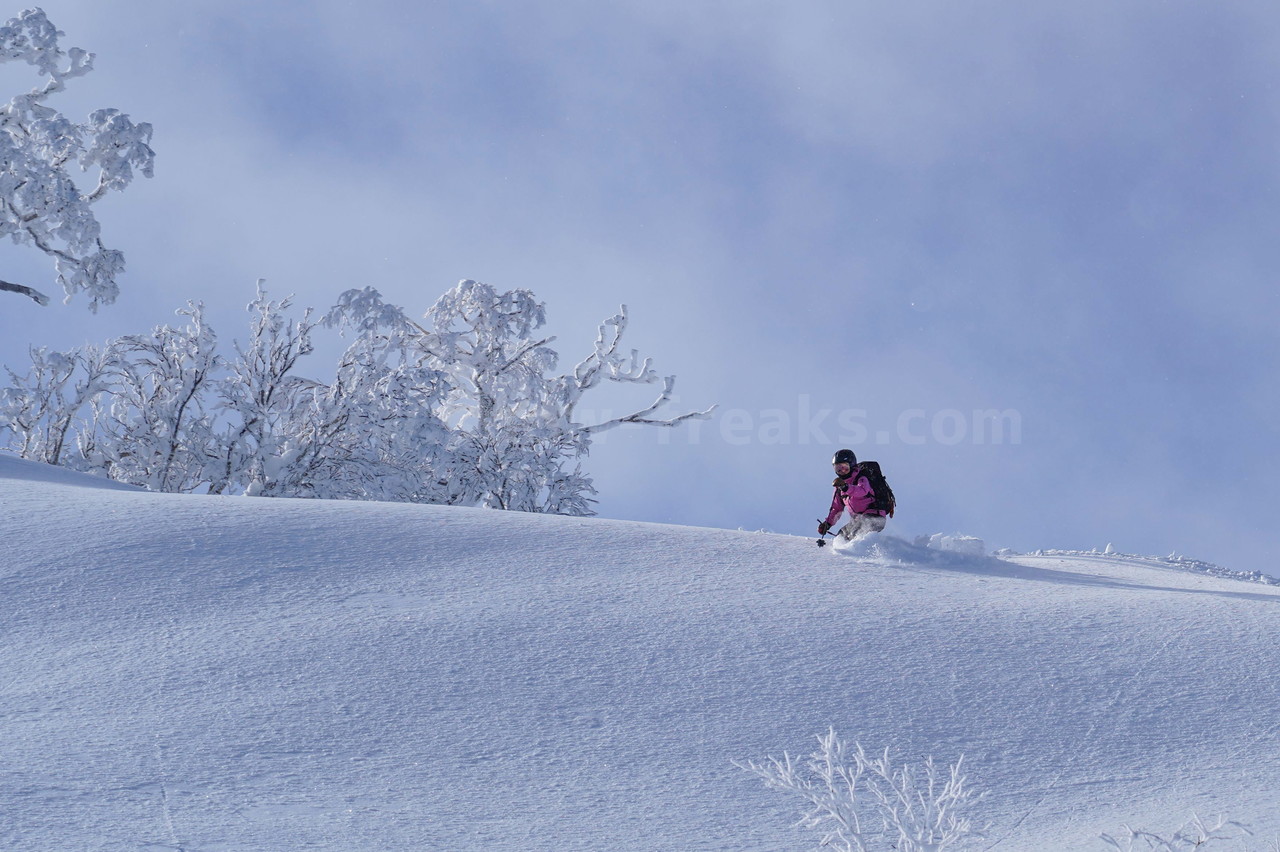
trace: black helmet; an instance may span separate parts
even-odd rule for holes
[[[852,466],[857,465],[857,458],[853,451],[849,449],[840,449],[834,455],[832,461],[832,466],[843,463]]]

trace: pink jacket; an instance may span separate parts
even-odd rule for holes
[[[883,516],[887,513],[881,510],[870,510],[874,502],[874,492],[867,478],[855,470],[855,477],[852,482],[846,481],[845,486],[835,488],[831,507],[825,523],[833,527],[846,509],[852,514],[871,514]]]

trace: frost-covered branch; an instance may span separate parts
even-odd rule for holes
[[[655,401],[645,409],[624,416],[581,428],[584,433],[596,433],[627,424],[649,425],[665,427],[673,427],[688,421],[709,419],[718,407],[714,405],[702,411],[689,412],[672,418],[658,419],[648,417],[672,399],[674,388],[675,376],[664,377],[664,388]]]
[[[715,410],[714,405],[705,410],[686,413],[672,418],[655,418],[649,417],[673,399],[675,376],[660,377],[652,367],[652,358],[641,358],[637,350],[632,350],[627,358],[618,353],[620,343],[628,323],[627,305],[622,305],[619,313],[601,323],[593,352],[575,367],[571,381],[566,381],[562,390],[566,419],[572,420],[576,406],[586,392],[598,386],[604,380],[622,383],[649,384],[662,380],[664,389],[647,408],[599,423],[577,427],[585,434],[599,433],[626,424],[673,427],[687,421],[709,419]]]
[[[593,353],[576,366],[574,373],[577,385],[583,390],[595,387],[604,375],[615,381],[638,382],[651,382],[657,380],[657,375],[652,369],[652,359],[646,358],[641,363],[637,350],[631,350],[629,362],[618,354],[619,345],[628,323],[628,310],[626,305],[621,305],[619,313],[601,323]]]
[[[500,375],[517,366],[528,356],[545,347],[550,343],[555,341],[556,337],[552,336],[541,340],[529,342],[508,358],[497,366],[492,368],[493,374]]]

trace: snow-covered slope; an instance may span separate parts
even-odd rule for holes
[[[60,467],[17,458],[0,451],[0,480],[24,480],[59,485],[68,485],[86,488],[102,488],[111,490],[142,491],[139,488],[100,477],[79,473]]]
[[[842,736],[913,759],[965,757],[972,782],[989,790],[990,837],[978,849],[1098,849],[1097,835],[1126,823],[1167,828],[1191,814],[1224,811],[1273,837],[1280,828],[1280,605],[1280,589],[1155,562],[1100,555],[1049,555],[996,559],[929,551],[889,538],[858,556],[840,556],[793,537],[411,505],[194,497],[84,487],[85,479],[0,458],[0,850],[775,850],[812,848],[811,837],[793,827],[797,806],[730,762],[811,750],[814,735],[833,725]]]

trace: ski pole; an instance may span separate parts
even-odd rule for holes
[[[829,530],[827,532],[822,534],[822,536],[817,541],[817,546],[821,548],[826,545],[825,536],[831,534]],[[819,520],[820,525],[823,521]]]

